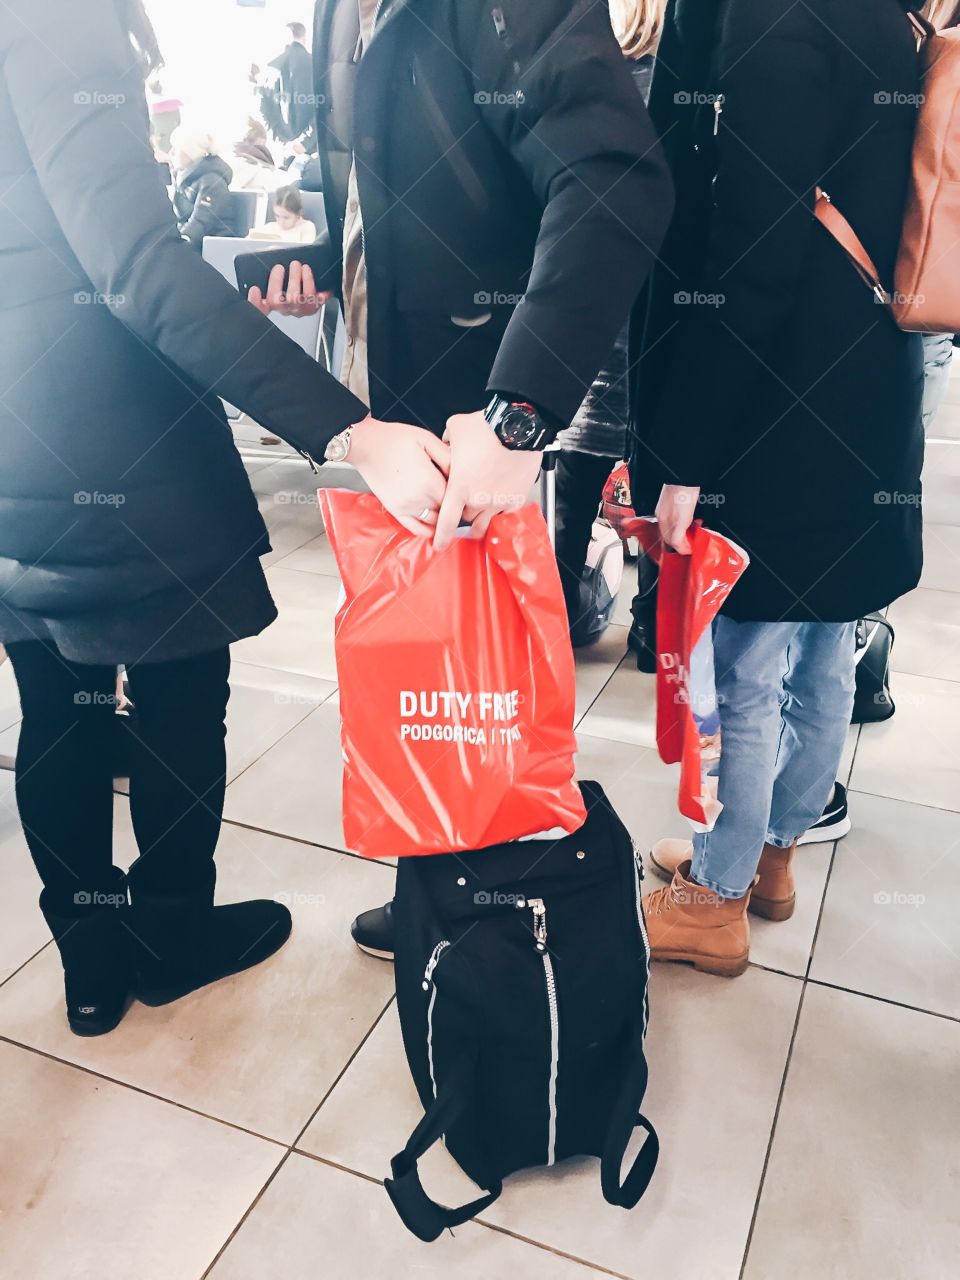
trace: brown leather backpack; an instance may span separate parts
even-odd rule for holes
[[[907,14],[917,33],[924,66],[922,97],[913,151],[912,171],[892,294],[887,291],[872,260],[848,221],[821,188],[817,188],[814,215],[843,248],[857,271],[905,331],[934,333],[960,332],[960,27],[938,31],[916,12]]]

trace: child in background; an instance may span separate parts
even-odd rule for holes
[[[277,190],[275,198],[274,219],[250,232],[250,238],[277,240],[300,244],[313,243],[317,238],[317,232],[314,223],[303,216],[303,205],[299,190],[293,186],[285,186]]]

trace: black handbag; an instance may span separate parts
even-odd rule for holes
[[[581,784],[589,817],[574,835],[511,842],[468,854],[401,858],[395,898],[397,1003],[407,1058],[425,1113],[403,1151],[393,1159],[386,1189],[405,1226],[426,1242],[486,1209],[498,1196],[506,1174],[584,1154],[600,1157],[600,1184],[607,1202],[631,1209],[653,1176],[659,1149],[655,1130],[639,1112],[648,1077],[643,1045],[648,1013],[647,989],[649,954],[640,896],[642,866],[631,839],[597,783]],[[450,1153],[484,1194],[457,1209],[442,1206],[427,1196],[418,1177],[417,1160],[442,1136]],[[623,1179],[620,1168],[635,1128],[647,1131],[638,1155]]]
[[[895,713],[895,704],[892,698],[889,684],[891,650],[894,640],[894,628],[882,614],[875,613],[858,620],[856,628],[856,687],[851,724],[879,722],[889,719]]]

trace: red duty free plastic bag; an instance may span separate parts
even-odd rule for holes
[[[657,669],[657,745],[662,761],[682,764],[677,807],[698,831],[711,831],[722,808],[717,795],[717,767],[721,750],[721,727],[713,664],[712,622],[749,563],[746,552],[724,536],[694,522],[689,531],[691,554],[680,554],[663,548],[655,519],[637,518],[626,522],[624,536],[636,536],[646,554],[660,564],[656,627]]]
[[[556,828],[572,833],[586,820],[582,798],[574,780],[574,666],[558,572],[541,513],[534,504],[496,517],[483,540],[458,536],[446,550],[437,553],[429,539],[409,533],[392,518],[373,495],[321,489],[318,499],[342,577],[345,599],[336,615],[335,634],[344,759],[343,822],[347,846],[369,857],[402,856],[475,849]]]

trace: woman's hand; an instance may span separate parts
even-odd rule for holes
[[[388,512],[409,532],[432,537],[446,487],[446,478],[450,463],[450,447],[425,430],[410,424],[380,421],[369,417],[353,426],[348,460],[354,465]]]
[[[664,485],[655,512],[658,522],[661,539],[665,545],[677,552],[684,554],[691,554],[691,547],[687,531],[694,519],[700,492],[700,488],[674,485]]]
[[[455,415],[448,419],[444,440],[449,443],[450,453],[449,474],[445,494],[437,522],[434,543],[439,550],[450,543],[462,518],[471,523],[474,537],[483,537],[493,517],[500,512],[518,508],[527,502],[541,466],[542,452],[510,450],[502,445],[481,410],[473,413]]]
[[[252,286],[248,292],[248,301],[266,316],[273,312],[294,317],[315,315],[332,296],[331,291],[317,291],[312,268],[295,261],[289,264],[289,274],[280,262],[272,268],[269,276],[266,297],[258,286]]]

